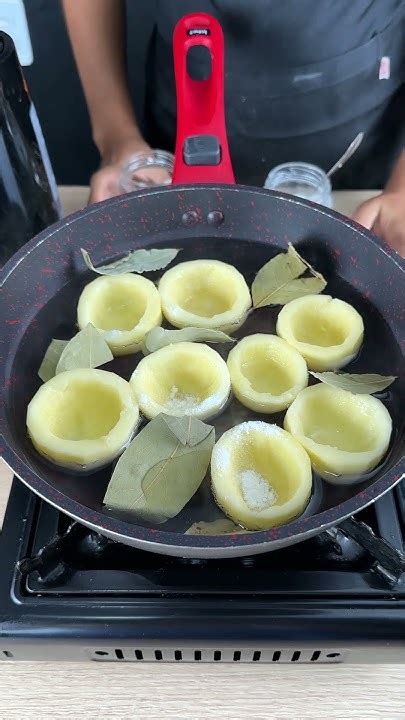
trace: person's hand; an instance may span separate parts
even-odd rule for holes
[[[119,180],[121,172],[121,164],[109,164],[104,166],[103,166],[91,177],[90,188],[89,204],[96,203],[113,197],[120,194]]]
[[[104,156],[101,167],[91,178],[89,204],[99,202],[116,196],[124,192],[120,185],[120,180],[123,167],[133,154],[140,152],[149,152],[151,149],[147,143],[137,138],[124,141],[119,144],[110,152]],[[138,173],[141,180],[145,174],[145,181],[148,181],[150,172],[141,171]]]
[[[120,186],[120,180],[123,167],[132,155],[139,152],[146,152],[150,151],[149,145],[145,142],[137,138],[127,140],[120,143],[103,157],[101,167],[91,178],[89,204],[99,202],[116,196],[124,192]]]
[[[403,190],[399,191],[392,191],[386,190],[379,195],[361,204],[354,213],[353,219],[365,227],[369,229],[385,241],[404,258],[405,256],[405,193]]]
[[[353,215],[353,219],[374,232],[403,257],[405,257],[405,149],[400,155],[394,167],[385,189],[380,195],[360,205]]]

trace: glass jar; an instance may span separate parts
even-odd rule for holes
[[[271,170],[266,179],[264,186],[265,188],[286,193],[300,197],[325,206],[331,208],[332,204],[331,183],[325,172],[317,166],[302,162],[290,162],[276,166]]]
[[[145,152],[139,152],[132,155],[127,163],[123,166],[120,179],[120,185],[123,192],[129,192],[150,187],[170,184],[172,180],[174,161],[174,156],[170,153],[163,150],[156,149]]]

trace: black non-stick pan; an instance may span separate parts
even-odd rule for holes
[[[1,320],[0,367],[3,399],[0,408],[1,455],[19,478],[42,498],[82,523],[118,541],[152,551],[174,555],[209,557],[248,555],[272,550],[318,533],[365,507],[393,487],[404,474],[403,349],[405,338],[404,297],[404,262],[366,230],[328,209],[286,195],[232,184],[233,177],[228,153],[222,107],[223,50],[221,29],[216,21],[204,14],[185,17],[175,31],[175,66],[180,98],[175,182],[196,182],[138,192],[89,207],[46,230],[14,255],[1,272]],[[399,379],[381,396],[392,417],[394,430],[388,454],[380,467],[360,484],[336,486],[314,477],[314,493],[303,516],[272,530],[223,536],[196,536],[183,533],[194,521],[211,520],[221,515],[209,492],[209,477],[179,516],[164,525],[151,528],[127,517],[119,516],[103,507],[103,498],[111,473],[111,467],[87,477],[72,475],[46,465],[32,447],[26,431],[26,407],[40,384],[37,371],[51,337],[70,338],[75,332],[77,302],[82,288],[93,278],[83,265],[80,248],[87,248],[96,264],[109,262],[136,248],[181,247],[178,261],[212,257],[236,265],[250,284],[261,265],[285,248],[290,241],[306,259],[315,265],[328,279],[328,293],[350,302],[364,318],[365,338],[363,349],[347,370],[398,375]],[[203,44],[211,54],[212,70],[210,79],[200,81],[188,79],[185,58],[190,45]],[[275,331],[276,309],[264,308],[252,313],[238,335]],[[257,416],[234,400],[215,422],[217,437],[228,427]],[[133,355],[115,359],[106,369],[111,369],[128,379],[140,357]],[[213,136],[209,139],[186,141],[190,135]],[[282,415],[269,417],[269,422],[282,422]]]

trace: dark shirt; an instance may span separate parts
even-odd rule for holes
[[[173,150],[175,136],[176,112],[172,52],[172,33],[177,20],[187,12],[207,12],[217,17],[223,28],[225,39],[225,100],[227,127],[232,158],[238,181],[261,185],[270,168],[279,163],[294,160],[313,162],[326,169],[332,165],[359,131],[367,133],[361,147],[352,160],[336,177],[335,187],[377,187],[384,183],[404,138],[405,124],[405,37],[404,32],[405,0],[181,0],[158,0],[155,31],[151,49],[152,69],[148,82],[150,130],[154,142]],[[380,79],[381,59],[389,57],[390,79]]]

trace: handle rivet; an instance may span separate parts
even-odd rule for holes
[[[199,220],[199,216],[197,212],[193,210],[192,211],[188,211],[183,214],[181,220],[182,224],[187,227],[189,227],[195,225]]]
[[[221,225],[224,221],[224,214],[220,211],[212,211],[208,213],[207,218],[207,223],[212,226],[217,227]]]

